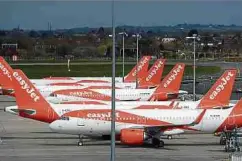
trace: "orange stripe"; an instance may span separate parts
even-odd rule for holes
[[[157,126],[172,125],[171,123],[147,117],[137,115],[126,112],[120,111],[121,110],[116,110],[116,120],[114,121],[121,123],[137,124],[138,125],[142,124],[143,125]],[[107,109],[90,109],[86,110],[82,110],[74,111],[64,114],[64,116],[74,117],[87,119],[100,120],[107,121],[111,121],[111,110]]]

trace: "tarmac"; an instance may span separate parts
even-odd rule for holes
[[[4,107],[6,106],[15,105],[14,101],[5,96],[0,96],[0,138],[1,136],[0,145],[0,161],[76,161],[92,161],[96,160],[101,161],[106,161],[110,160],[110,141],[98,140],[86,140],[83,147],[77,147],[78,136],[59,134],[51,132],[47,124],[24,118],[4,112]],[[229,153],[224,152],[224,147],[219,144],[219,137],[216,137],[211,134],[189,134],[185,135],[176,136],[171,140],[164,139],[165,148],[155,149],[151,147],[131,147],[122,145],[117,141],[116,148],[116,160],[119,161],[176,161],[212,161],[216,160],[220,161],[224,161],[228,159]]]

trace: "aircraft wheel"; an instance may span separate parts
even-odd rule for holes
[[[220,145],[225,145],[226,143],[226,139],[221,138],[220,141]]]
[[[172,135],[168,135],[167,138],[169,140],[173,139],[172,138]]]
[[[161,145],[161,141],[159,139],[155,138],[153,138],[152,141],[153,146],[156,148],[162,147],[159,145]],[[163,144],[165,143],[163,142],[162,140]]]
[[[160,147],[164,147],[164,141],[160,140],[159,148]]]
[[[78,146],[83,146],[83,142],[78,142]]]

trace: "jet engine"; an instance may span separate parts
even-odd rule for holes
[[[143,145],[148,138],[148,136],[146,132],[145,133],[144,129],[136,129],[128,128],[126,129],[122,129],[120,135],[121,144],[122,143],[128,145]]]

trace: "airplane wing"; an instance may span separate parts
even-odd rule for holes
[[[162,147],[164,146],[164,142],[160,140],[161,135],[163,135],[165,131],[176,129],[183,127],[188,128],[189,130],[189,126],[193,126],[200,123],[206,111],[206,109],[204,109],[194,121],[188,124],[168,124],[153,126],[138,126],[127,128],[121,130],[120,137],[121,143],[123,143],[129,145],[142,145],[146,143],[154,145],[156,147]]]
[[[189,126],[193,126],[199,124],[203,117],[206,112],[206,109],[204,109],[199,115],[192,123],[186,124],[168,124],[164,125],[150,126],[133,126],[130,128],[137,129],[143,129],[147,130],[152,129],[159,129],[159,131],[164,131],[168,129],[175,128],[185,127]]]

